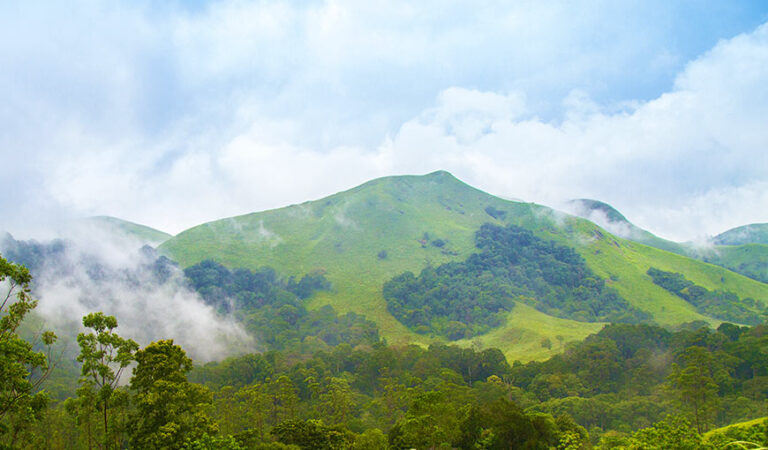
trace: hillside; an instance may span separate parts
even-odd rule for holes
[[[107,216],[94,216],[84,220],[85,223],[91,224],[101,228],[109,232],[121,234],[136,239],[143,243],[154,247],[169,239],[171,235],[162,231],[143,225],[113,217]]]
[[[477,250],[474,245],[475,232],[485,223],[517,225],[533,232],[536,236],[574,248],[591,269],[635,307],[647,312],[661,325],[673,325],[696,320],[704,320],[714,324],[720,321],[698,314],[690,304],[654,284],[646,272],[651,267],[683,273],[689,280],[708,289],[723,289],[736,292],[739,296],[768,299],[768,286],[715,266],[617,237],[587,220],[567,215],[539,205],[504,200],[468,186],[445,171],[425,175],[380,178],[326,198],[283,208],[214,221],[187,230],[163,243],[158,250],[187,267],[209,258],[234,268],[270,266],[286,276],[322,271],[333,286],[332,291],[318,293],[308,301],[313,309],[329,303],[340,312],[351,311],[365,315],[379,325],[381,335],[391,343],[415,342],[425,344],[443,339],[412,332],[388,313],[382,294],[382,284],[407,270],[418,274],[424,267],[464,260]],[[520,303],[507,316],[507,324],[462,344],[501,348],[510,359],[539,359],[560,351],[562,343],[583,338],[601,328],[602,324],[556,318]],[[545,339],[556,344],[548,348],[541,344]]]
[[[718,245],[727,245],[760,244],[768,245],[768,224],[763,223],[761,224],[752,224],[734,228],[726,231],[714,237],[713,242]]]
[[[697,259],[723,267],[764,283],[768,283],[768,224],[755,224],[734,228],[714,237],[708,246],[691,243],[679,243],[663,239],[635,225],[613,207],[597,200],[577,199],[569,203],[569,211],[580,217],[590,220],[611,232],[627,239],[660,249]]]
[[[621,213],[609,204],[597,200],[587,199],[577,199],[569,202],[568,210],[575,215],[591,221],[612,233],[618,236],[656,248],[689,256],[689,249],[686,245],[661,238],[637,226],[631,222]]]

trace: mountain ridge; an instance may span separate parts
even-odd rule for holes
[[[474,233],[484,223],[521,226],[540,237],[573,247],[596,273],[602,277],[634,306],[651,314],[657,323],[670,326],[701,319],[716,326],[720,321],[700,314],[689,304],[654,284],[646,272],[651,267],[674,272],[683,272],[694,283],[710,290],[724,289],[736,291],[743,297],[768,298],[768,286],[719,267],[617,236],[589,221],[536,204],[505,200],[468,185],[447,172],[439,171],[424,175],[410,175],[379,178],[327,197],[281,208],[222,219],[198,225],[182,232],[160,245],[159,250],[185,267],[211,258],[227,266],[252,268],[269,266],[288,276],[318,271],[324,273],[334,286],[332,291],[319,293],[307,301],[310,309],[329,304],[339,311],[362,313],[377,323],[383,336],[391,342],[428,344],[441,339],[412,332],[388,313],[381,292],[382,283],[407,270],[417,273],[425,267],[463,260],[475,252]],[[461,344],[501,347],[511,360],[541,358],[558,351],[541,347],[540,341],[562,336],[565,341],[576,340],[600,329],[602,324],[554,318],[532,308],[517,307],[506,316],[506,325]]]

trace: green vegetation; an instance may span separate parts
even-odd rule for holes
[[[593,211],[599,211],[605,216],[606,226],[609,230],[616,230],[624,238],[652,247],[696,259],[723,267],[763,283],[768,283],[768,224],[754,224],[732,229],[721,234],[712,239],[712,245],[702,246],[692,243],[680,243],[666,240],[636,226],[629,221],[619,212],[609,205],[596,200],[580,199],[571,202],[578,216],[591,219]]]
[[[329,290],[331,285],[320,272],[304,275],[297,283],[293,277],[284,280],[271,268],[263,267],[254,271],[243,269],[230,270],[210,259],[183,270],[188,282],[202,297],[204,301],[222,313],[234,315],[265,349],[273,350],[307,346],[318,348],[337,345],[344,342],[354,345],[378,342],[378,331],[374,323],[353,312],[339,316],[332,307],[328,306],[315,310],[306,310],[305,300],[319,290]]]
[[[764,283],[768,283],[768,244],[750,244],[726,246],[717,246],[711,251],[703,253],[700,258],[704,261],[719,265],[746,276]]]
[[[734,427],[703,436],[710,427],[763,417],[768,395],[768,325],[745,327],[723,322],[716,330],[688,326],[676,332],[648,324],[612,324],[578,343],[560,335],[543,347],[565,347],[562,353],[544,361],[508,364],[501,350],[470,348],[433,344],[426,348],[415,345],[394,346],[375,340],[354,347],[347,343],[317,348],[285,344],[285,350],[236,356],[195,369],[183,350],[168,339],[154,342],[139,350],[131,340],[117,336],[115,319],[98,312],[85,316],[83,324],[94,331],[80,334],[82,386],[77,396],[50,406],[40,401],[34,414],[24,413],[22,421],[5,420],[14,427],[2,438],[14,448],[157,448],[222,449],[267,448],[331,449],[482,448],[714,448],[737,439],[765,445],[765,425]],[[298,302],[301,281],[279,279],[268,269],[238,274],[210,261],[191,270],[201,290],[211,286],[201,281],[223,278],[222,287],[236,297],[250,293],[267,304],[287,295]],[[120,371],[132,361],[137,362],[129,386],[118,386]],[[304,285],[327,287],[322,276],[311,274]],[[667,284],[686,283],[687,279],[667,274]],[[1,360],[3,381],[14,363]],[[519,232],[515,227],[496,229],[491,232]],[[517,307],[542,314],[522,302]]]
[[[46,407],[49,397],[43,392],[38,392],[38,388],[51,372],[49,353],[35,350],[32,343],[21,338],[17,331],[25,318],[38,304],[30,295],[31,275],[25,267],[9,262],[0,255],[0,446],[14,446],[18,441],[18,434],[37,420]],[[49,349],[57,338],[50,330],[41,334],[41,342]]]
[[[476,247],[481,251],[462,262],[445,263],[437,268],[427,267],[416,277],[408,271],[383,284],[383,295],[393,316],[418,332],[432,332],[456,340],[482,334],[504,323],[505,313],[511,310],[516,301],[528,303],[540,310],[554,316],[586,321],[636,322],[647,321],[651,317],[632,307],[612,289],[605,286],[604,280],[594,275],[574,250],[551,241],[544,241],[523,228],[512,225],[504,227],[485,223],[475,235]]]
[[[114,391],[128,400],[115,405],[112,415],[127,418],[125,427],[112,429],[118,434],[114,443],[133,448],[407,449],[448,448],[671,448],[714,449],[736,440],[766,445],[766,421],[758,421],[702,434],[714,426],[763,417],[768,393],[768,362],[763,353],[768,343],[768,326],[744,327],[724,323],[717,331],[706,328],[673,332],[651,325],[619,324],[608,326],[583,342],[569,344],[564,354],[539,362],[509,364],[497,349],[477,350],[444,345],[418,346],[391,346],[381,343],[353,348],[345,343],[332,349],[299,355],[275,351],[237,356],[195,368],[181,349],[170,341],[157,341],[136,352],[137,367],[129,385]],[[21,448],[87,448],[88,426],[68,400],[49,408],[21,434]]]
[[[686,301],[654,284],[646,272],[651,267],[681,272],[697,284],[711,290],[721,289],[736,293],[741,298],[768,299],[768,285],[750,280],[722,268],[616,237],[585,220],[563,215],[545,207],[500,199],[466,185],[444,171],[426,175],[381,178],[326,198],[284,208],[220,220],[195,227],[177,235],[160,246],[160,251],[186,268],[207,259],[214,259],[229,268],[246,268],[254,270],[267,265],[282,275],[300,277],[320,270],[333,286],[333,290],[316,292],[304,305],[311,311],[330,304],[339,313],[355,312],[376,323],[382,337],[393,344],[446,342],[447,338],[440,335],[420,334],[402,324],[389,312],[381,289],[384,283],[405,272],[420,273],[423,269],[451,262],[463,262],[477,251],[474,240],[476,231],[485,223],[520,226],[541,239],[572,248],[584,259],[588,267],[633,308],[649,313],[653,322],[671,326],[702,319],[716,326],[718,320],[700,313]],[[459,340],[459,344],[501,348],[509,358],[525,360],[548,357],[561,351],[556,344],[548,350],[538,345],[544,337],[555,343],[559,334],[565,336],[565,341],[580,340],[599,329],[601,324],[566,320],[518,306],[507,315],[502,326],[487,333]]]
[[[119,426],[115,425],[116,419],[109,414],[125,400],[119,395],[114,395],[124,369],[134,361],[134,354],[138,349],[138,344],[131,339],[122,338],[114,331],[117,326],[117,320],[112,316],[105,316],[102,312],[88,314],[83,319],[83,326],[94,330],[89,333],[80,333],[77,338],[80,349],[77,359],[82,365],[80,382],[82,386],[78,389],[79,419],[88,425],[87,441],[89,448],[94,441],[104,448],[121,448]],[[92,422],[98,422],[94,412],[100,413],[103,427],[100,439],[92,435]]]
[[[731,246],[749,244],[763,244],[768,245],[768,224],[763,223],[761,224],[751,224],[731,229],[716,236],[713,240],[714,244]]]
[[[663,271],[652,267],[647,272],[652,278],[654,283],[658,285],[691,303],[700,313],[723,320],[727,320],[739,323],[755,325],[761,323],[768,315],[768,309],[763,301],[750,298],[741,299],[734,293],[721,290],[710,291],[686,279],[683,274]],[[750,307],[741,306],[743,304]]]

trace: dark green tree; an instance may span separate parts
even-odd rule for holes
[[[130,439],[133,448],[179,449],[188,443],[200,440],[206,435],[214,436],[218,431],[218,427],[204,410],[212,404],[212,394],[204,386],[191,383],[187,380],[187,374],[193,367],[192,361],[180,346],[174,345],[172,340],[161,340],[150,344],[135,354],[137,364],[130,382],[130,387],[135,393],[134,399],[135,409],[131,416]]]
[[[677,391],[680,401],[692,419],[697,431],[701,433],[707,428],[718,406],[718,384],[714,381],[711,371],[715,364],[713,356],[707,349],[697,346],[693,346],[686,349],[683,359],[685,366],[681,367],[676,364],[672,364],[672,372],[669,377],[671,385]]]

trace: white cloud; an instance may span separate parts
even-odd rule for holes
[[[14,200],[0,198],[1,228],[25,229],[45,215],[110,214],[175,232],[203,221],[317,198],[381,175],[426,172],[443,167],[495,194],[549,203],[571,197],[594,197],[613,203],[633,221],[665,236],[684,239],[693,234],[712,234],[743,219],[765,221],[758,212],[766,209],[755,189],[765,180],[766,56],[765,27],[723,42],[682,69],[693,47],[713,42],[747,20],[724,17],[715,6],[704,11],[685,11],[667,2],[494,2],[468,6],[443,2],[357,2],[332,0],[311,3],[216,1],[195,10],[130,2],[106,4],[91,0],[39,7],[29,3],[0,6],[0,120],[0,178]],[[689,205],[725,194],[732,196],[724,211],[676,214]],[[713,30],[692,45],[685,30]]]
[[[746,221],[767,221],[768,200],[760,189],[768,178],[768,154],[764,151],[768,138],[768,127],[764,126],[768,111],[768,25],[753,32],[722,43],[689,65],[678,77],[674,90],[625,112],[603,113],[581,94],[571,95],[565,103],[575,108],[562,123],[550,123],[535,119],[516,120],[516,115],[497,116],[484,126],[489,132],[469,143],[462,142],[461,133],[446,129],[440,114],[451,114],[451,110],[438,102],[438,112],[430,111],[431,121],[420,117],[405,123],[394,139],[394,159],[399,169],[422,171],[442,167],[491,192],[551,204],[570,197],[591,197],[611,202],[636,223],[664,236],[683,240],[706,234],[713,234]],[[466,95],[481,99],[485,94],[466,91]]]

